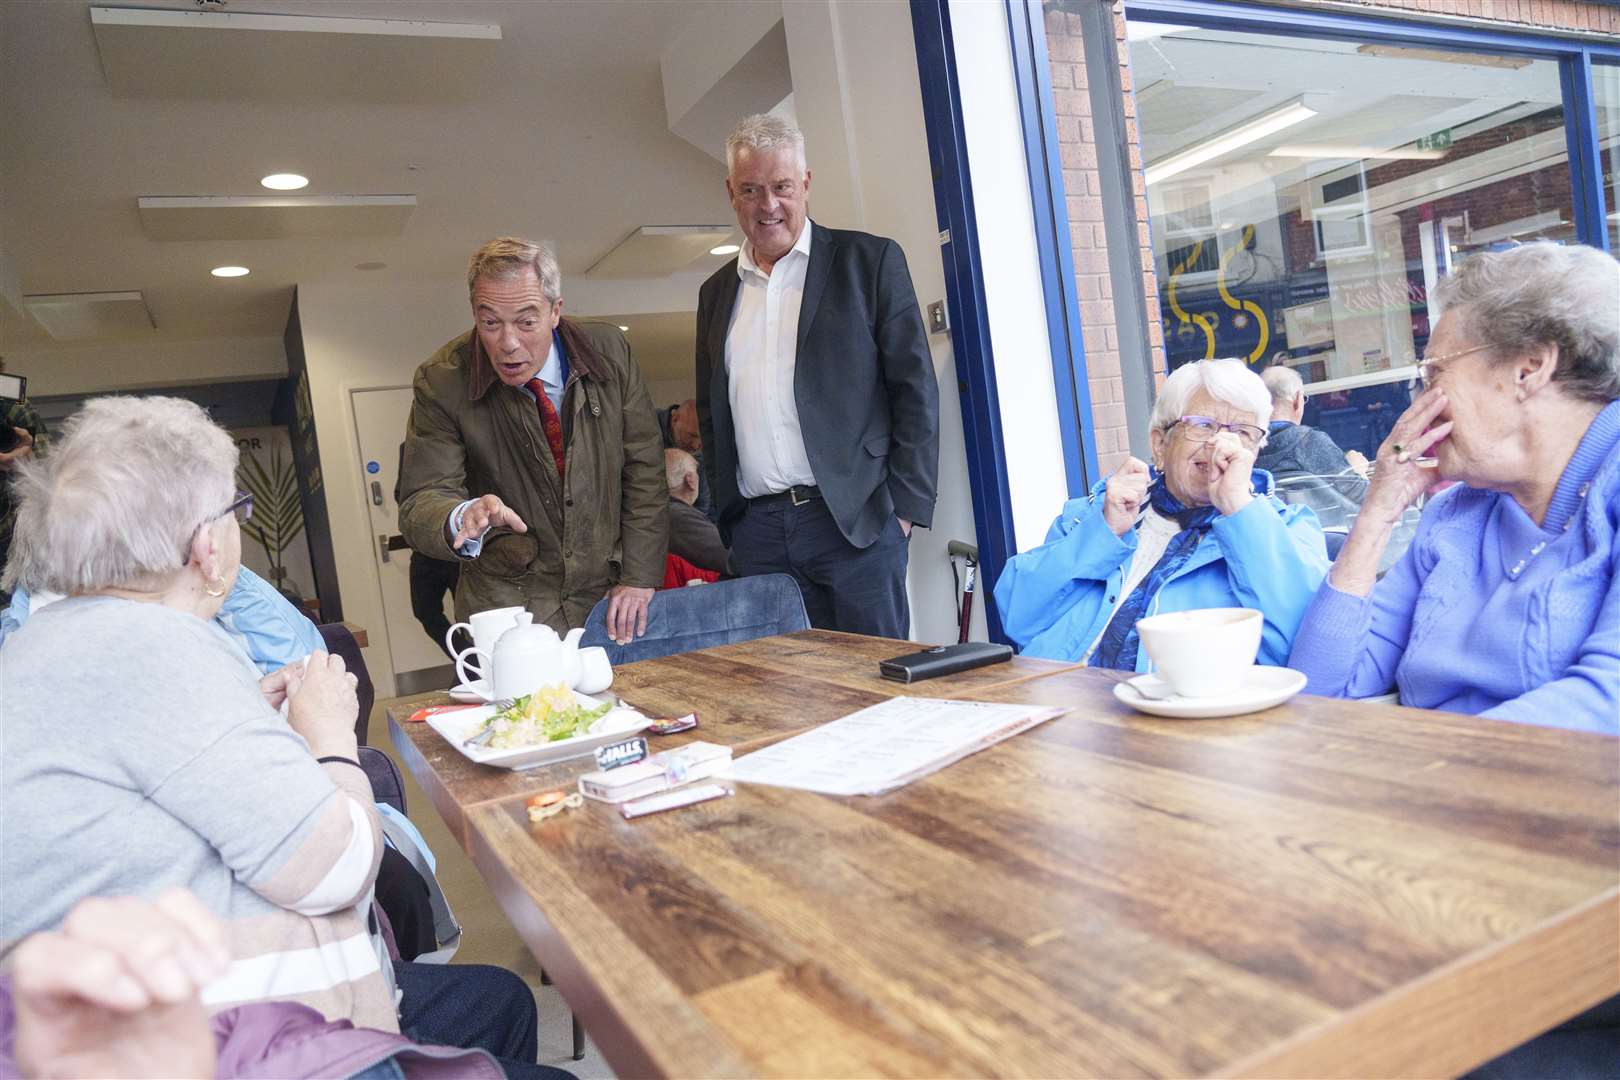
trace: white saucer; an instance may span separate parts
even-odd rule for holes
[[[481,678],[468,683],[464,683],[449,689],[448,694],[453,701],[464,703],[486,703],[490,701],[490,694],[486,681]]]
[[[1157,699],[1147,697],[1139,691],[1136,684],[1147,683],[1151,689],[1164,684],[1158,675],[1143,675],[1115,684],[1114,695],[1119,701],[1138,711],[1168,718],[1195,719],[1237,716],[1273,707],[1289,700],[1304,688],[1307,678],[1304,674],[1289,668],[1255,665],[1248,670],[1240,690],[1222,697],[1188,698],[1175,695]]]

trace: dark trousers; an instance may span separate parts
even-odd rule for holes
[[[572,1073],[535,1064],[537,1055],[537,1018],[533,993],[518,976],[502,968],[485,965],[448,965],[396,962],[394,966],[397,985],[403,992],[399,1007],[400,1031],[414,1041],[426,1044],[485,1050],[497,1058],[509,1077],[530,1077],[548,1080],[572,1080]]]
[[[909,636],[909,609],[905,590],[909,541],[894,517],[870,547],[856,548],[846,540],[823,500],[818,498],[795,505],[786,500],[751,502],[732,532],[733,565],[740,576],[782,572],[791,575],[802,590],[806,612],[813,627],[901,639]]]
[[[451,624],[443,612],[443,599],[447,592],[453,593],[458,582],[460,570],[459,564],[412,552],[409,565],[409,577],[411,600],[413,614],[425,631],[447,655],[453,657],[445,640]]]

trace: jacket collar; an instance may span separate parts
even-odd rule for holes
[[[600,381],[605,378],[605,363],[575,322],[565,317],[559,320],[556,335],[566,356],[569,370],[580,377]],[[467,385],[469,400],[480,401],[493,386],[502,385],[495,373],[490,359],[475,328],[470,335]]]

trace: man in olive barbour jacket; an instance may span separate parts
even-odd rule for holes
[[[662,437],[648,391],[618,327],[561,319],[560,273],[550,247],[504,236],[483,246],[472,258],[468,277],[475,327],[449,342],[417,369],[402,468],[400,530],[414,551],[462,563],[454,604],[458,619],[488,608],[520,605],[560,632],[583,625],[593,605],[608,595],[607,631],[615,641],[629,641],[645,631],[647,604],[662,581],[667,539],[667,502]]]

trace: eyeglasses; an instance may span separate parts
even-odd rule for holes
[[[1186,437],[1190,442],[1203,443],[1212,441],[1220,431],[1232,432],[1245,447],[1252,450],[1260,447],[1266,438],[1266,432],[1257,426],[1238,423],[1223,423],[1211,417],[1195,415],[1186,415],[1178,418],[1175,423],[1181,426]]]
[[[247,523],[251,519],[253,506],[253,495],[248,492],[238,490],[235,495],[233,502],[211,520],[217,520],[229,514],[234,514],[239,525]]]
[[[734,189],[736,196],[743,201],[754,202],[764,201],[767,189],[779,199],[784,200],[793,198],[800,191],[800,183],[795,180],[781,180],[770,185],[768,189],[764,186],[748,183],[738,184]]]
[[[1432,358],[1426,357],[1417,364],[1419,382],[1425,390],[1432,388],[1438,375],[1445,370],[1440,364],[1480,351],[1492,348],[1495,343],[1485,343]]]
[[[213,515],[197,526],[193,531],[182,551],[182,565],[189,556],[190,547],[197,534],[203,527],[228,515],[234,515],[239,525],[245,524],[251,519],[253,504],[253,495],[249,492],[238,490],[232,502],[217,514]]]

